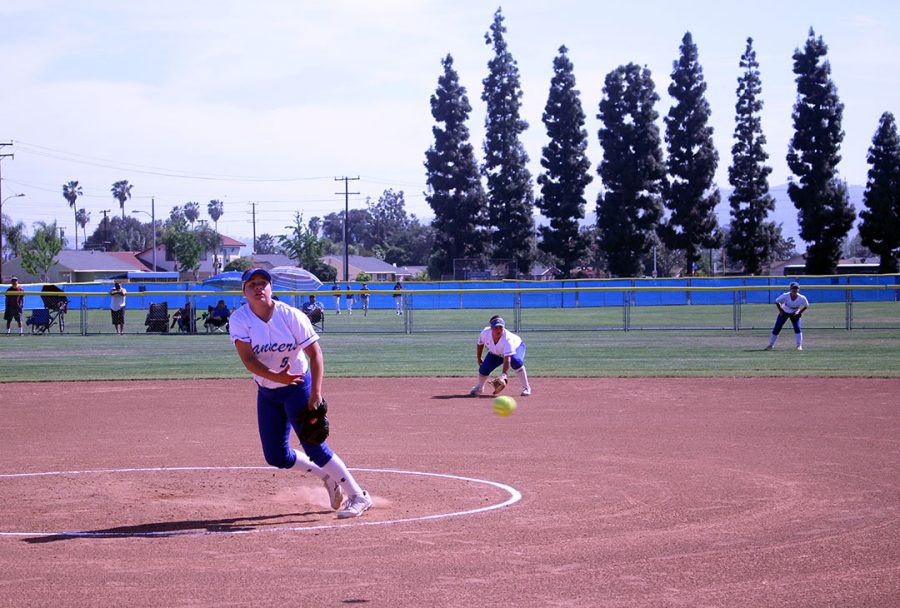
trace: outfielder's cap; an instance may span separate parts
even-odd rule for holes
[[[242,284],[244,284],[250,280],[253,276],[258,275],[263,276],[270,284],[272,281],[271,276],[269,272],[265,269],[257,267],[258,268],[251,268],[244,272],[242,276]]]
[[[490,326],[493,327],[491,328],[500,326],[501,327],[505,327],[505,322],[503,318],[501,317],[497,317],[490,322]]]
[[[799,282],[794,281],[789,284],[789,289],[797,288],[798,290],[800,287],[800,286]]]
[[[18,282],[18,277],[14,276],[12,276],[10,280],[11,280],[12,283],[13,281]]]

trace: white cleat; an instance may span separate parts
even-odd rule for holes
[[[326,477],[323,481],[324,485],[329,497],[331,507],[334,511],[340,509],[343,502],[343,493],[340,485],[329,477]]]
[[[521,391],[521,396],[529,396],[533,393],[531,393],[531,388],[529,387],[526,388]]]
[[[803,349],[802,345],[797,345],[796,348],[796,350],[801,351],[803,351]]]
[[[476,397],[481,395],[482,393],[482,388],[476,386],[471,389],[469,393],[469,396]]]
[[[774,347],[771,345],[769,345],[764,348],[765,351],[770,351],[774,350]]]
[[[337,518],[342,519],[359,517],[373,505],[372,500],[365,490],[362,494],[358,494],[353,496],[348,499],[341,510],[337,511]]]

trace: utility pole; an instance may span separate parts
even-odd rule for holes
[[[108,250],[109,238],[109,222],[107,216],[108,213],[110,213],[110,210],[102,210],[101,213],[103,214],[104,218],[103,222],[104,226],[104,232],[103,230],[104,238],[104,251]]]
[[[349,276],[348,235],[349,207],[349,194],[359,195],[359,192],[348,192],[348,182],[359,180],[359,176],[352,178],[346,177],[334,178],[335,181],[343,181],[345,185],[345,189],[343,193],[338,192],[334,194],[344,194],[345,198],[345,209],[343,227],[343,268],[344,282],[349,282]]]
[[[257,251],[256,223],[256,207],[257,203],[251,203],[252,209],[252,221],[253,239],[252,254],[255,255]]]
[[[2,147],[11,146],[13,142],[6,142],[4,143],[0,143],[0,161],[7,157],[14,158],[14,153],[2,153]],[[2,229],[0,229],[0,282],[2,282],[2,268],[3,256],[2,233]],[[2,218],[2,175],[0,175],[0,218]],[[2,165],[1,161],[0,165]]]

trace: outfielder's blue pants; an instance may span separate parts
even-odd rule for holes
[[[801,323],[801,319],[782,314],[779,314],[773,327],[772,334],[777,336],[786,322],[790,319],[795,334],[798,334],[802,332]]]
[[[482,376],[489,376],[491,372],[503,363],[503,358],[490,352],[483,360],[479,368],[479,374]],[[510,365],[513,370],[518,370],[523,366],[526,354],[526,346],[524,341],[517,349],[511,358]]]
[[[273,389],[258,387],[257,408],[259,433],[266,462],[271,466],[287,469],[293,467],[296,461],[296,455],[290,445],[290,436],[291,428],[298,434],[301,426],[293,421],[297,413],[308,406],[311,389],[311,378],[308,371],[304,382]],[[301,446],[312,461],[321,468],[332,458],[332,451],[325,443],[318,445],[301,442]]]

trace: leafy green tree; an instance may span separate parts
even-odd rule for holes
[[[90,221],[91,214],[87,212],[85,208],[81,208],[76,211],[75,218],[77,225],[81,226],[83,231],[84,241],[87,242],[86,226]],[[77,228],[76,231],[77,234]]]
[[[796,49],[793,56],[797,87],[797,98],[792,115],[795,133],[789,145],[787,163],[796,178],[789,177],[788,194],[797,209],[801,238],[809,244],[806,254],[806,271],[810,274],[834,274],[839,260],[842,242],[855,221],[855,212],[849,200],[846,183],[838,177],[836,168],[840,160],[839,149],[844,136],[842,125],[843,104],[839,100],[836,87],[831,79],[830,63],[825,59],[827,47],[822,38],[817,38],[811,28],[804,49]]]
[[[176,262],[177,270],[192,273],[196,281],[204,245],[199,234],[189,228],[185,217],[175,214],[166,223],[163,230],[162,241],[166,249],[167,254]]]
[[[377,245],[386,245],[391,242],[392,238],[407,229],[409,221],[405,208],[405,196],[402,190],[396,192],[392,189],[386,189],[376,201],[367,198],[367,207],[369,219],[368,241],[363,244],[367,249],[372,250]]]
[[[221,248],[223,240],[220,234],[216,231],[204,220],[199,223],[196,228],[193,228],[193,232],[197,235],[202,248],[202,252],[213,253],[213,266],[214,272],[218,272],[219,266],[218,257],[216,254]]]
[[[219,219],[224,215],[224,202],[214,199],[209,201],[207,208],[208,214],[214,223],[214,228],[217,234],[219,233],[217,224]],[[214,251],[214,268],[218,269],[220,265],[219,256],[219,250]]]
[[[59,261],[55,258],[63,248],[65,242],[59,235],[59,229],[55,221],[53,223],[37,222],[34,227],[34,235],[23,244],[21,252],[21,259],[22,267],[30,274],[40,277],[42,281],[46,280],[49,269]]]
[[[243,272],[253,267],[254,265],[252,258],[246,257],[239,257],[229,262],[225,265],[223,270],[227,272],[230,271],[236,271]]]
[[[85,241],[83,249],[97,249],[107,251],[136,251],[146,249],[152,241],[152,227],[149,222],[145,225],[133,217],[128,216],[124,218],[112,217],[105,218]]]
[[[485,160],[482,170],[487,182],[487,194],[492,235],[492,254],[494,258],[514,260],[520,274],[529,274],[533,262],[534,248],[533,190],[527,165],[529,160],[519,136],[528,128],[528,123],[520,117],[522,93],[518,67],[509,50],[504,37],[506,29],[501,11],[498,7],[489,31],[485,36],[486,44],[493,46],[494,56],[488,63],[489,74],[483,81],[484,87],[481,98],[487,103],[485,124],[486,132],[484,146]]]
[[[609,272],[616,276],[638,276],[642,270],[642,259],[651,249],[655,242],[657,228],[663,213],[661,198],[665,169],[662,158],[660,134],[656,122],[659,116],[654,106],[659,99],[649,69],[630,63],[625,66],[620,66],[607,75],[597,117],[603,123],[598,135],[604,156],[598,168],[604,187],[598,197],[596,206],[599,250],[604,258]]]
[[[747,274],[759,275],[772,259],[776,242],[780,236],[780,228],[766,218],[775,209],[775,199],[769,192],[768,177],[773,169],[765,164],[768,156],[764,148],[766,139],[761,126],[760,113],[762,109],[760,73],[752,38],[748,38],[745,50],[738,65],[744,70],[738,81],[736,111],[736,124],[732,149],[732,164],[729,168],[729,180],[734,189],[729,198],[731,213],[730,229],[726,243],[727,252],[733,263],[739,264]]]
[[[185,217],[192,227],[194,226],[195,222],[199,219],[200,215],[200,207],[199,203],[195,202],[187,202],[183,208],[183,212]]]
[[[890,112],[884,112],[880,118],[879,125],[868,153],[868,162],[870,166],[864,198],[865,209],[860,214],[862,221],[859,228],[859,235],[863,244],[880,256],[879,273],[897,273],[900,250],[900,142],[894,117]]]
[[[566,46],[561,46],[553,64],[554,71],[543,119],[550,142],[543,149],[541,164],[546,171],[536,178],[542,193],[536,204],[551,225],[539,227],[541,238],[538,248],[550,255],[565,277],[570,277],[573,270],[587,253],[587,243],[580,232],[579,220],[585,217],[585,189],[593,179],[589,172],[590,162],[586,155],[588,136],[585,126],[585,118],[576,84],[573,65],[568,56]]]
[[[454,259],[463,258],[487,259],[488,255],[487,227],[488,220],[486,199],[472,147],[469,141],[469,131],[465,124],[472,109],[466,94],[466,89],[460,84],[458,74],[453,68],[453,58],[448,54],[442,61],[444,72],[439,78],[436,91],[430,98],[432,116],[439,124],[433,127],[434,144],[427,150],[425,163],[427,187],[426,198],[435,215],[432,226],[435,232],[434,247],[428,263],[430,276],[436,278],[452,274]]]
[[[370,222],[370,217],[368,209],[350,209],[348,216],[349,220],[347,226],[347,239],[351,249],[362,247],[369,239],[368,233]],[[334,212],[325,216],[322,221],[322,235],[335,243],[343,243],[344,219],[344,210]]]
[[[28,227],[21,221],[14,223],[10,217],[4,214],[0,219],[0,228],[3,232],[3,248],[0,252],[3,256],[4,250],[9,249],[14,257],[18,257],[21,253],[22,247],[27,239],[26,231]]]
[[[705,96],[707,87],[699,61],[697,47],[688,31],[682,39],[679,59],[673,63],[672,80],[668,90],[674,101],[666,118],[667,166],[670,180],[664,192],[664,202],[670,213],[668,221],[662,226],[661,235],[669,248],[685,251],[686,271],[693,275],[694,264],[699,260],[702,249],[718,247],[722,242],[714,209],[720,198],[714,179],[718,161],[718,154],[713,143],[713,129],[709,124],[710,108]]]
[[[263,233],[257,237],[256,254],[274,254],[279,253],[280,249],[276,237],[267,233]]]
[[[75,214],[75,221],[77,226],[78,220],[76,205],[77,198],[83,194],[82,189],[78,181],[70,181],[63,185],[62,192],[63,196]],[[77,228],[76,226],[75,233],[75,249],[78,250],[78,243]]]
[[[131,199],[132,194],[131,194],[133,186],[126,180],[119,180],[121,181],[114,182],[111,188],[111,192],[115,200],[119,203],[122,213],[122,218],[125,218],[124,206],[126,201]]]
[[[324,253],[323,243],[309,227],[303,224],[303,216],[297,211],[293,224],[284,227],[290,232],[286,235],[281,235],[277,237],[284,253],[301,267],[316,275],[321,281],[333,280],[336,276],[336,269],[324,263],[321,259]]]

